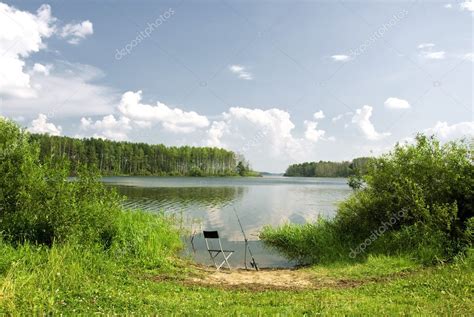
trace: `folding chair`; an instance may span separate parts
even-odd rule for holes
[[[231,268],[230,263],[229,265],[228,260],[230,257],[234,252],[233,250],[224,250],[222,246],[221,241],[219,237],[218,231],[203,231],[207,249],[212,260],[217,270],[219,270],[225,263],[229,269],[230,270]],[[217,266],[216,259],[219,254],[222,254],[224,260],[218,265]],[[210,244],[208,239],[213,239],[213,240],[217,239],[218,241],[219,248],[215,248],[213,245],[213,241],[212,240]]]

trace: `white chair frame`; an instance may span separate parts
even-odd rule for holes
[[[207,249],[217,271],[218,271],[225,263],[230,271],[231,267],[228,261],[234,252],[233,250],[225,250],[223,249],[221,241],[217,231],[203,231],[204,236]],[[219,244],[219,249],[212,249],[208,241],[210,239],[217,239]],[[216,259],[220,253],[223,257],[223,261],[218,265],[216,261]]]

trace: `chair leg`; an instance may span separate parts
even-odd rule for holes
[[[212,261],[213,261],[215,267],[217,268],[217,264],[215,260],[215,256],[216,257],[218,253],[217,254],[213,256],[211,251],[209,251],[210,256]]]
[[[231,267],[228,261],[228,260],[231,256],[233,253],[229,253],[227,257],[225,254],[226,253],[223,253],[224,257],[224,260],[227,265],[230,271],[231,269]]]
[[[209,251],[210,256],[212,261],[213,261],[214,265],[216,268],[216,270],[219,270],[225,263],[230,271],[231,269],[231,267],[228,261],[229,257],[230,258],[233,253],[234,252],[230,252],[230,253],[226,255],[225,252],[217,251]],[[220,253],[222,253],[224,259],[218,266],[217,263],[215,260]],[[213,256],[212,252],[216,252],[215,253]]]

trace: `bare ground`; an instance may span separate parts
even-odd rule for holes
[[[207,286],[218,287],[228,289],[239,289],[260,291],[263,290],[299,290],[318,289],[327,287],[334,288],[345,288],[356,287],[370,281],[353,280],[343,279],[315,277],[315,275],[301,269],[260,269],[259,271],[251,270],[239,269],[216,271],[215,269],[206,267],[198,267],[197,273],[187,277],[182,281],[184,284],[194,286]]]

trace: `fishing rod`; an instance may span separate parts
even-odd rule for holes
[[[236,211],[235,207],[233,207],[234,213],[237,219],[243,235],[245,243],[245,250],[244,259],[245,267],[246,271],[248,269],[247,264],[247,249],[249,253],[251,258],[251,259],[250,263],[252,267],[256,269],[256,271],[260,271],[259,270],[258,266],[254,258],[252,253],[244,230],[239,217]]]

